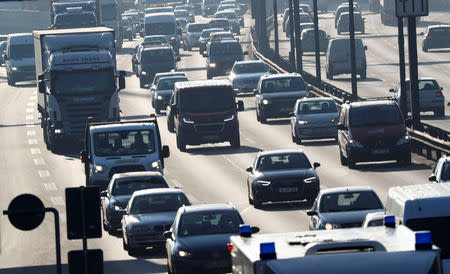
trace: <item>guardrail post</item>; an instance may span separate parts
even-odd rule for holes
[[[296,63],[296,71],[301,74],[302,74],[303,70],[302,63],[302,48],[300,36],[300,27],[299,29],[300,21],[299,8],[299,4],[298,0],[294,0],[293,3],[293,9],[294,17],[293,17],[295,40]]]

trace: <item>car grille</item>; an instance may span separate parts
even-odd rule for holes
[[[193,254],[193,257],[197,259],[222,259],[229,258],[230,256],[230,252],[224,252],[217,251],[213,252],[197,252]]]
[[[128,165],[124,166],[119,166],[111,168],[109,175],[110,179],[114,174],[119,173],[131,172],[140,171],[145,171],[145,170],[144,166],[140,165]]]
[[[353,223],[347,223],[341,224],[341,228],[349,228],[360,227],[362,226],[362,222],[357,222]]]
[[[390,139],[379,139],[372,141],[363,143],[365,147],[372,149],[389,147],[395,145],[398,140],[396,139],[392,139],[392,138]]]
[[[24,71],[28,71],[32,72],[30,71],[35,71],[35,66],[24,66],[19,68],[21,69],[19,70]]]
[[[195,127],[196,131],[202,134],[215,134],[220,132],[223,130],[224,126],[223,124],[198,124],[200,125],[195,125]]]

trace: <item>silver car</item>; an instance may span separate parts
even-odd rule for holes
[[[291,131],[292,141],[295,143],[300,144],[303,139],[318,139],[333,138],[337,139],[337,125],[339,118],[339,111],[333,99],[326,97],[317,97],[315,98],[304,98],[297,100],[291,119]]]
[[[178,209],[182,206],[191,204],[182,190],[174,188],[162,188],[158,189],[151,189],[135,191],[132,196],[127,206],[126,212],[122,219],[123,241],[123,248],[131,255],[139,249],[143,249],[147,247],[164,247],[165,243],[163,233],[171,228]]]
[[[261,76],[269,75],[270,73],[268,68],[263,62],[258,60],[259,61],[241,61],[235,62],[231,71],[229,77],[230,82],[232,83],[233,89],[236,94],[242,92],[254,92],[257,88],[258,83]]]

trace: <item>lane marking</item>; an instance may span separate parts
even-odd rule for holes
[[[26,115],[26,120],[34,120],[34,115]]]
[[[30,96],[29,100],[31,101],[32,100],[36,100],[37,98],[37,96]]]
[[[36,135],[36,131],[34,130],[30,130],[32,131],[27,131],[27,135],[30,136],[35,136]]]
[[[27,113],[31,113],[34,112],[34,108],[27,108],[26,111]]]
[[[30,148],[31,154],[35,155],[33,154],[40,154],[41,152],[39,148],[31,148],[31,150]]]
[[[246,175],[248,175],[247,171],[246,171],[243,169],[239,167],[239,166],[226,156],[224,155],[221,156],[223,157],[230,163],[237,168],[243,173]]]
[[[64,199],[60,196],[56,196],[58,197],[52,197],[50,198],[53,204],[53,205],[57,206],[60,205],[64,205]]]
[[[29,145],[34,145],[38,144],[38,140],[36,139],[29,139],[28,142]]]
[[[35,126],[34,124],[26,124],[26,128],[31,128]]]
[[[39,176],[42,178],[46,177],[50,177],[51,176],[49,171],[47,170],[38,170]]]
[[[241,212],[240,213],[241,215],[245,214],[245,212],[251,208],[253,207],[249,206],[246,208]]]
[[[55,191],[57,190],[57,186],[53,183],[45,183],[43,184],[46,191]]]
[[[30,106],[34,106],[35,104],[35,102],[30,102],[26,105]]]
[[[33,158],[34,164],[38,166],[39,165],[45,165],[45,162],[43,158],[35,158],[34,160]]]

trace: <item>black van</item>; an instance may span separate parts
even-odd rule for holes
[[[231,70],[233,66],[236,61],[241,61],[245,58],[243,57],[249,53],[247,52],[243,52],[242,48],[240,44],[237,40],[225,40],[218,42],[209,42],[206,53],[202,56],[207,57],[207,79],[210,79],[215,76],[225,75]]]

